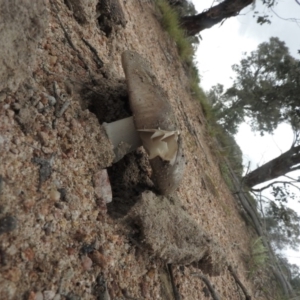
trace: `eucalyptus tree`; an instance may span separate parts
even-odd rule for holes
[[[273,201],[271,201],[266,209],[265,216],[264,220],[266,225],[266,229],[270,240],[275,249],[282,250],[286,248],[291,248],[297,250],[300,244],[300,218],[296,211],[292,209],[287,207],[281,203],[278,204]]]
[[[185,30],[188,36],[193,36],[199,33],[204,30],[212,27],[217,24],[222,24],[227,19],[239,15],[242,10],[247,7],[251,5],[255,8],[255,0],[220,0],[218,1],[212,1],[212,5],[202,12],[198,14],[194,14],[186,15],[181,18],[181,25]],[[274,14],[281,18],[274,12],[273,8],[277,5],[277,1],[273,0],[261,0],[264,7],[264,12],[254,11],[253,15],[259,24],[271,24],[270,17]],[[183,5],[189,0],[169,0],[170,4]],[[289,21],[295,22],[299,25],[300,20],[295,18],[290,18]],[[216,5],[213,4],[216,2]]]
[[[270,40],[259,45],[257,50],[252,52],[240,61],[240,64],[233,65],[233,69],[236,73],[236,77],[232,86],[225,91],[221,85],[212,88],[208,95],[219,122],[227,131],[233,134],[237,132],[238,127],[242,122],[246,122],[250,124],[253,131],[258,131],[262,136],[266,133],[273,133],[280,123],[288,123],[294,131],[294,140],[289,150],[251,172],[244,177],[244,182],[247,186],[252,187],[258,184],[300,169],[300,61],[293,57],[290,53],[284,42],[273,36]],[[294,179],[294,184],[299,179]]]

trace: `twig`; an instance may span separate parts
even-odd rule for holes
[[[104,63],[99,56],[96,49],[84,38],[82,38],[83,42],[85,43],[95,56],[95,60],[99,68],[102,68],[104,64]]]
[[[128,236],[129,241],[131,242],[140,249],[144,250],[144,249],[141,244],[136,241],[135,239],[130,236]]]
[[[173,270],[172,271],[172,266],[171,264],[167,264],[168,271],[170,276],[171,283],[173,291],[174,297],[175,300],[181,300],[181,298],[174,281]]]
[[[211,295],[214,300],[221,300],[221,299],[218,294],[217,292],[212,285],[209,280],[204,274],[199,273],[195,273],[191,275],[198,277],[204,282],[208,289]]]
[[[171,60],[167,55],[159,40],[157,40],[158,43],[162,51],[168,62],[169,64],[171,61]]]
[[[129,295],[129,294],[126,288],[125,289],[121,289],[121,291],[125,299],[132,300],[137,300],[137,299]]]
[[[233,193],[234,194],[238,194],[242,191],[243,187],[244,179],[247,174],[248,174],[250,167],[250,162],[249,160],[247,169],[246,173],[242,178],[240,182],[239,190]]]
[[[141,11],[144,11],[143,4],[142,6],[141,0],[138,0],[138,1],[140,5]]]
[[[61,101],[62,101],[60,96],[59,89],[58,85],[56,81],[53,82],[53,87],[54,95],[57,101],[56,100],[55,109],[55,115],[57,116],[59,113],[59,107],[61,103]]]
[[[299,178],[298,180],[287,175],[285,175],[283,176],[294,181],[295,182],[299,182]]]
[[[56,3],[54,1],[50,1],[55,10],[56,15],[58,20],[58,22],[62,29],[64,33],[66,39],[71,47],[77,54],[79,58],[82,62],[84,66],[85,69],[89,71],[89,68],[80,52],[79,51],[75,46],[70,36],[64,26],[62,22],[59,14],[59,10]]]
[[[70,101],[68,100],[66,101],[65,101],[61,108],[56,115],[56,118],[60,118],[64,113],[66,111],[70,104]]]
[[[235,280],[238,285],[239,285],[243,292],[246,298],[246,300],[251,300],[251,296],[250,295],[245,287],[239,279],[237,275],[233,269],[231,265],[229,265],[228,268],[229,271]]]
[[[282,181],[275,181],[270,184],[260,189],[251,189],[251,191],[256,192],[260,192],[266,189],[275,184],[288,184],[292,186],[293,186],[299,190],[300,190],[300,188],[297,186],[292,183],[294,182]],[[296,182],[298,182],[297,180]]]
[[[40,167],[39,172],[39,176],[38,191],[40,191],[40,189],[43,183],[48,179],[49,179],[52,173],[52,167],[54,158],[56,154],[57,153],[53,153],[50,158],[46,159],[47,158],[38,157],[34,157],[32,158],[32,162],[38,164]]]

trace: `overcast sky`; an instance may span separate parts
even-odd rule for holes
[[[242,11],[239,16],[230,18],[224,22],[222,26],[218,24],[211,28],[201,32],[202,39],[196,55],[198,67],[201,77],[201,86],[206,91],[218,83],[228,87],[232,84],[234,74],[231,68],[232,64],[238,64],[245,52],[249,53],[257,48],[260,43],[268,41],[270,37],[274,36],[285,42],[291,53],[295,58],[299,59],[300,57],[297,50],[300,50],[300,22],[298,23],[283,20],[273,14],[271,19],[272,24],[259,25],[253,17],[255,11],[268,13],[267,9],[263,8],[261,0],[257,0],[255,6],[249,6]],[[242,124],[238,133],[236,139],[241,148],[245,166],[250,161],[252,170],[270,160],[276,157],[290,148],[293,140],[293,134],[288,125],[280,125],[273,135],[267,135],[260,137],[259,133],[253,133],[247,124]],[[285,19],[294,18],[300,19],[300,5],[294,0],[279,0],[278,5],[273,9],[280,17]],[[213,5],[217,5],[211,0],[192,0],[196,9],[199,13]],[[291,262],[300,265],[300,253],[288,251],[287,255]],[[296,206],[293,201],[292,208],[300,214],[300,205]]]

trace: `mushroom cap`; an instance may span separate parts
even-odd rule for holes
[[[129,95],[130,106],[133,113],[134,122],[145,149],[148,153],[153,172],[153,180],[160,193],[167,194],[176,189],[182,177],[185,163],[182,153],[182,145],[177,128],[177,122],[167,95],[160,85],[157,79],[144,59],[136,52],[128,50],[122,53],[122,64],[126,77]]]
[[[150,129],[159,129],[167,131],[176,131],[177,129],[176,120],[170,103],[169,103],[167,94],[160,85],[156,77],[152,72],[145,60],[136,52],[128,50],[122,53],[122,64],[126,77],[129,95],[130,106],[133,114],[136,127],[137,130]]]

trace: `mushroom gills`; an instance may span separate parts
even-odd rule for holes
[[[178,147],[178,131],[169,131],[158,129],[140,129],[137,130],[142,141],[145,149],[148,155],[150,160],[155,158],[155,157],[159,156],[162,160],[167,161],[172,165],[174,164],[176,158]]]
[[[125,155],[135,150],[139,147],[143,145],[148,155],[150,160],[158,157],[172,165],[175,163],[178,149],[178,137],[179,133],[176,131],[169,131],[158,129],[140,129],[136,130],[134,123],[133,117],[129,117],[114,122],[108,123],[104,122],[103,126],[109,139],[113,146],[115,157],[114,162],[121,160]]]

